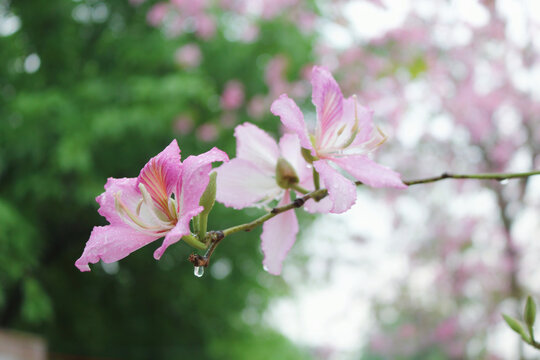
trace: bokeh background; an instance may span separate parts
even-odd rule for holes
[[[312,64],[323,65],[332,70],[346,96],[357,94],[361,102],[375,111],[375,120],[390,138],[373,156],[410,180],[450,172],[511,172],[540,168],[540,2],[533,0],[176,0],[161,2],[150,0],[0,0],[0,327],[11,334],[14,330],[39,336],[46,342],[50,359],[498,359],[539,358],[539,354],[524,347],[501,321],[500,312],[517,315],[526,294],[539,297],[540,180],[535,178],[502,182],[448,181],[398,191],[360,188],[356,206],[344,215],[309,216],[299,211],[302,230],[279,278],[262,270],[258,231],[229,237],[220,245],[204,277],[196,278],[187,257],[193,251],[183,243],[170,248],[158,263],[151,256],[156,245],[148,246],[117,263],[93,265],[91,273],[79,273],[73,264],[80,255],[93,226],[107,223],[98,215],[96,199],[108,177],[134,177],[149,158],[177,138],[184,158],[217,146],[234,156],[234,126],[248,120],[279,137],[280,121],[268,112],[272,100],[286,92],[314,119],[309,80]],[[210,229],[219,229],[255,218],[262,210],[232,211],[218,204],[210,217]]]

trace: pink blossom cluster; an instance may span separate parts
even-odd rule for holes
[[[89,271],[89,263],[117,261],[143,246],[165,236],[162,246],[155,251],[154,258],[160,259],[167,247],[191,235],[190,221],[204,210],[199,201],[209,182],[213,162],[220,161],[226,162],[217,169],[216,199],[226,205],[238,209],[253,206],[285,205],[304,194],[319,189],[319,181],[314,178],[320,176],[321,185],[326,188],[328,196],[322,199],[309,199],[304,206],[307,211],[322,213],[341,213],[346,211],[357,201],[355,180],[372,187],[406,188],[398,173],[371,160],[368,155],[384,141],[383,134],[373,125],[372,112],[359,104],[355,96],[344,98],[338,85],[328,70],[314,66],[312,78],[312,100],[316,110],[316,122],[314,126],[308,126],[300,109],[286,94],[282,94],[271,106],[271,111],[278,116],[288,132],[277,142],[268,134],[253,124],[247,123],[237,126],[235,132],[237,143],[236,157],[230,161],[225,153],[216,148],[202,155],[188,157],[183,163],[180,159],[180,150],[175,140],[163,151],[147,163],[137,178],[109,179],[105,187],[105,192],[97,198],[100,214],[111,223],[103,227],[95,227],[81,257],[77,260],[76,265],[81,271]],[[280,275],[283,261],[295,241],[299,229],[295,211],[286,211],[264,222],[261,238],[265,269],[272,274]],[[185,118],[181,118],[178,125],[184,127]]]

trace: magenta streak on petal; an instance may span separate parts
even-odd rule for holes
[[[312,94],[312,101],[317,110],[317,119],[318,123],[317,128],[317,146],[321,146],[321,141],[325,136],[325,134],[335,123],[340,121],[343,113],[343,96],[338,84],[326,68],[314,66],[312,73],[312,80],[311,80],[313,89]]]
[[[284,212],[265,222],[263,226],[263,232],[261,236],[262,241],[261,245],[264,256],[263,264],[266,270],[271,274],[276,275],[280,275],[282,267],[282,263],[295,241],[299,229],[297,219],[294,210]],[[286,191],[279,205],[280,206],[290,203],[290,191]]]

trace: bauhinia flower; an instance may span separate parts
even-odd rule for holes
[[[98,211],[110,224],[106,226],[95,226],[82,254],[75,264],[82,271],[90,271],[89,263],[96,263],[100,260],[109,263],[122,259],[134,251],[160,238],[165,238],[162,244],[154,253],[154,259],[160,259],[167,247],[179,241],[183,236],[191,235],[189,221],[204,209],[199,204],[200,199],[207,186],[213,162],[220,161],[228,161],[228,155],[216,148],[197,156],[189,156],[182,164],[178,143],[174,140],[162,152],[150,160],[144,167],[137,178],[109,178],[105,186],[105,192],[95,199],[101,205]]]
[[[245,123],[236,127],[235,134],[237,141],[237,148],[236,157],[229,162],[220,166],[217,170],[217,189],[216,200],[230,207],[238,209],[255,206],[264,206],[274,200],[279,199],[279,205],[288,204],[291,200],[291,192],[296,185],[302,186],[312,181],[311,172],[301,154],[299,140],[295,134],[287,134],[282,137],[278,145],[274,139],[256,126],[249,123]],[[263,264],[265,269],[272,274],[277,275],[281,273],[282,263],[295,241],[298,230],[298,222],[294,211],[288,211],[278,215],[264,223],[261,237],[264,256]]]
[[[302,113],[294,101],[284,94],[274,101],[271,107],[272,113],[280,117],[283,124],[289,131],[298,135],[304,153],[320,176],[329,196],[318,204],[314,202],[306,203],[307,209],[340,213],[349,209],[356,200],[356,188],[354,183],[341,174],[335,167],[340,168],[365,185],[376,187],[406,188],[397,172],[374,162],[367,155],[385,141],[385,136],[373,125],[372,111],[359,105],[355,96],[344,99],[339,86],[329,71],[321,67],[314,67],[312,74],[312,101],[316,108],[317,118],[315,128],[308,130]]]

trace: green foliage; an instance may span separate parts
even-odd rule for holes
[[[311,57],[312,40],[293,27],[277,22],[263,24],[260,41],[249,44],[229,42],[220,32],[213,40],[200,45],[205,59],[201,67],[188,72],[180,70],[172,60],[177,46],[192,40],[188,34],[185,38],[172,40],[147,25],[145,19],[150,2],[134,9],[127,1],[65,0],[36,1],[19,0],[10,2],[0,1],[21,19],[21,28],[12,35],[0,38],[0,230],[0,327],[11,327],[44,334],[52,352],[131,359],[227,358],[242,359],[303,359],[305,354],[268,329],[243,322],[241,315],[248,305],[259,317],[272,293],[285,293],[284,281],[262,272],[258,231],[225,239],[212,260],[222,259],[230,264],[231,270],[227,277],[213,276],[211,267],[202,279],[195,278],[187,258],[192,250],[184,244],[172,246],[158,263],[151,256],[158,243],[143,248],[115,265],[94,265],[91,273],[80,274],[74,266],[94,225],[105,225],[107,221],[98,215],[95,197],[101,193],[107,177],[134,177],[150,157],[158,153],[176,136],[184,158],[218,146],[233,156],[234,142],[231,130],[220,125],[219,95],[226,81],[236,77],[246,84],[246,98],[265,92],[264,67],[271,55],[287,54],[292,78]],[[215,144],[203,143],[192,134],[174,133],[174,119],[183,113],[192,116],[196,127],[206,122],[218,125],[221,137]],[[219,229],[250,219],[254,214],[237,213],[216,204],[209,220],[209,229]],[[82,6],[93,8],[102,4],[107,5],[108,15],[104,21],[82,21],[74,19],[75,8]],[[24,72],[24,59],[34,52],[40,57],[40,69],[34,73]],[[261,127],[276,132],[278,121],[260,123]],[[243,110],[239,112],[239,122],[249,120]]]

